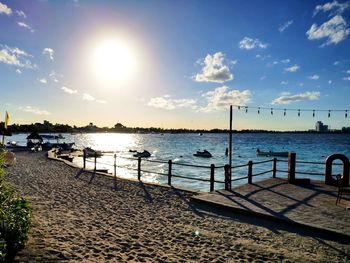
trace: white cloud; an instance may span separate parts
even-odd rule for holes
[[[350,74],[350,70],[347,70],[346,73],[349,74]]]
[[[0,44],[0,63],[4,63],[6,64],[15,66],[20,67],[33,69],[36,68],[36,65],[31,63],[28,59],[28,57],[33,57],[24,51],[16,47],[12,48],[13,47],[4,46]]]
[[[161,97],[159,97],[151,98],[147,104],[148,106],[156,108],[168,110],[172,110],[180,108],[189,108],[193,109],[197,108],[196,104],[196,100],[192,99],[172,99],[170,95],[165,95]]]
[[[0,14],[2,14],[11,15],[12,13],[11,7],[10,9],[7,5],[0,2]]]
[[[11,53],[8,49],[3,49],[1,50],[0,51],[0,62],[11,65],[13,65],[21,67],[22,64],[21,63],[15,54]]]
[[[289,104],[293,102],[303,101],[308,100],[318,100],[320,96],[320,92],[316,91],[312,91],[314,92],[306,92],[298,94],[292,95],[289,93],[285,93],[281,94],[281,96],[275,99],[270,103],[274,105],[285,104]]]
[[[281,25],[278,29],[281,33],[285,31],[288,27],[292,25],[294,21],[292,20],[290,20]]]
[[[30,106],[20,106],[19,109],[20,110],[22,111],[31,113],[39,115],[50,115],[51,113],[46,110],[43,110],[36,107]]]
[[[340,62],[340,61],[336,61],[332,64],[335,65],[335,66],[341,63]]]
[[[26,15],[22,10],[16,10],[16,14],[19,16],[24,18],[25,20],[27,16]]]
[[[23,72],[19,69],[16,69],[16,73],[21,74]]]
[[[295,72],[299,70],[300,68],[300,66],[299,66],[296,64],[290,67],[285,68],[285,71],[290,72]]]
[[[266,49],[268,45],[268,44],[262,42],[258,39],[253,39],[248,37],[244,37],[239,43],[239,47],[242,49],[250,50],[256,48]]]
[[[286,58],[288,59],[281,60],[281,63],[287,64],[290,63],[290,59]]]
[[[198,74],[194,77],[195,81],[200,82],[208,82],[223,83],[225,82],[233,79],[233,75],[230,71],[227,65],[224,64],[224,55],[222,52],[218,52],[213,55],[208,54],[205,58],[204,61],[204,66],[201,73]]]
[[[90,94],[84,93],[83,96],[83,100],[90,101],[95,101],[96,99],[92,96]]]
[[[17,22],[17,24],[21,27],[28,29],[29,31],[33,33],[34,31],[34,29],[30,26],[24,22]]]
[[[232,60],[231,59],[230,64],[235,65],[237,64],[238,60]]]
[[[322,11],[325,12],[332,11],[334,11],[330,13],[333,14],[335,13],[339,14],[343,13],[346,9],[350,7],[350,6],[349,2],[339,3],[335,0],[333,2],[329,2],[324,4],[325,5],[318,5],[315,7],[314,14],[315,16],[318,12]]]
[[[69,94],[75,94],[79,91],[76,90],[73,90],[68,88],[64,86],[60,88],[65,92]]]
[[[49,75],[49,76],[52,80],[53,81],[56,83],[57,83],[59,82],[59,78],[63,78],[63,75],[55,72],[56,71],[52,70]]]
[[[207,99],[207,106],[199,108],[198,111],[205,112],[212,112],[226,109],[231,105],[246,105],[251,99],[252,95],[250,90],[245,90],[241,91],[237,90],[230,90],[228,86],[223,86],[217,88],[202,95],[204,97]]]
[[[91,101],[91,102],[93,101],[97,103],[103,104],[108,103],[105,100],[97,99],[91,95],[87,93],[83,93],[83,95],[82,99],[86,101]]]
[[[328,84],[332,84],[332,80],[330,80],[329,79]]]
[[[255,57],[262,60],[265,60],[271,57],[271,55],[267,54],[268,55],[263,55],[257,54]]]
[[[304,86],[304,83],[300,82],[302,83],[299,83],[299,86],[302,87]]]
[[[54,60],[54,50],[51,48],[44,48],[42,54],[43,55],[47,56],[50,60]]]
[[[279,63],[278,61],[273,61],[273,65],[275,65]]]
[[[337,44],[343,40],[347,38],[347,37],[350,33],[350,30],[347,23],[341,15],[337,15],[332,18],[326,22],[319,26],[317,24],[313,24],[310,29],[306,32],[307,35],[309,40],[312,40],[326,38],[326,42],[321,45],[321,47],[322,47],[333,44]]]
[[[312,80],[317,80],[321,77],[320,76],[315,74],[316,75],[309,76],[308,78]]]
[[[42,79],[38,79],[39,82],[43,84],[47,84],[47,80],[44,78],[40,78]]]
[[[348,80],[349,81],[350,80],[350,76],[346,77],[344,77],[343,80]]]
[[[283,85],[287,85],[288,83],[288,81],[281,81],[281,83],[279,84]]]

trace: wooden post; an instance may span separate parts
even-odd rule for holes
[[[290,183],[294,183],[295,181],[295,173],[296,157],[296,153],[292,152],[289,152],[288,157],[288,182]]]
[[[141,180],[141,157],[138,157],[138,180]]]
[[[252,184],[252,177],[253,171],[252,173],[253,167],[253,163],[254,162],[250,161],[248,163],[248,184]]]
[[[231,177],[232,171],[232,125],[233,113],[233,109],[231,104],[230,106],[230,123],[229,140],[229,170],[230,168],[229,174],[230,176],[228,177]],[[231,178],[230,180],[230,185],[231,183]],[[230,188],[229,190],[231,190]]]
[[[86,156],[87,158],[86,154],[86,150],[84,148],[83,153],[83,168],[85,171],[86,167]]]
[[[225,190],[231,190],[231,182],[230,169],[230,165],[226,165],[224,166],[225,176]]]
[[[171,179],[172,175],[172,160],[169,160],[168,163],[168,185],[171,186],[171,181],[172,177]]]
[[[210,169],[210,192],[214,191],[214,179],[215,181],[214,177],[215,169],[215,165],[213,164],[211,164]]]
[[[272,173],[272,177],[275,178],[276,178],[277,163],[277,158],[273,158],[273,162]]]
[[[114,187],[116,190],[117,185],[116,170],[116,154],[114,154]]]
[[[97,167],[97,152],[95,152],[94,155],[94,173],[96,173]]]

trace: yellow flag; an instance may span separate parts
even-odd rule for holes
[[[7,111],[6,110],[5,117],[5,126],[4,124],[5,128],[6,130],[8,125],[9,119],[9,115]]]

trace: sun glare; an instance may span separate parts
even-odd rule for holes
[[[136,61],[135,52],[129,43],[120,39],[115,38],[111,38],[100,41],[94,48],[92,59],[92,69],[97,78],[103,81],[113,82],[118,81],[123,81],[127,80],[132,76],[136,69]]]

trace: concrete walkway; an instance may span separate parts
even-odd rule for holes
[[[335,205],[337,194],[337,187],[325,185],[324,183],[312,181],[311,184],[301,186],[287,183],[284,179],[275,178],[249,184],[234,188],[232,192],[223,190],[198,195],[192,197],[192,201],[207,204],[240,213],[248,214],[256,216],[308,227],[313,229],[345,236],[350,238],[350,210],[345,208],[350,205],[350,195],[344,196],[339,205]]]

